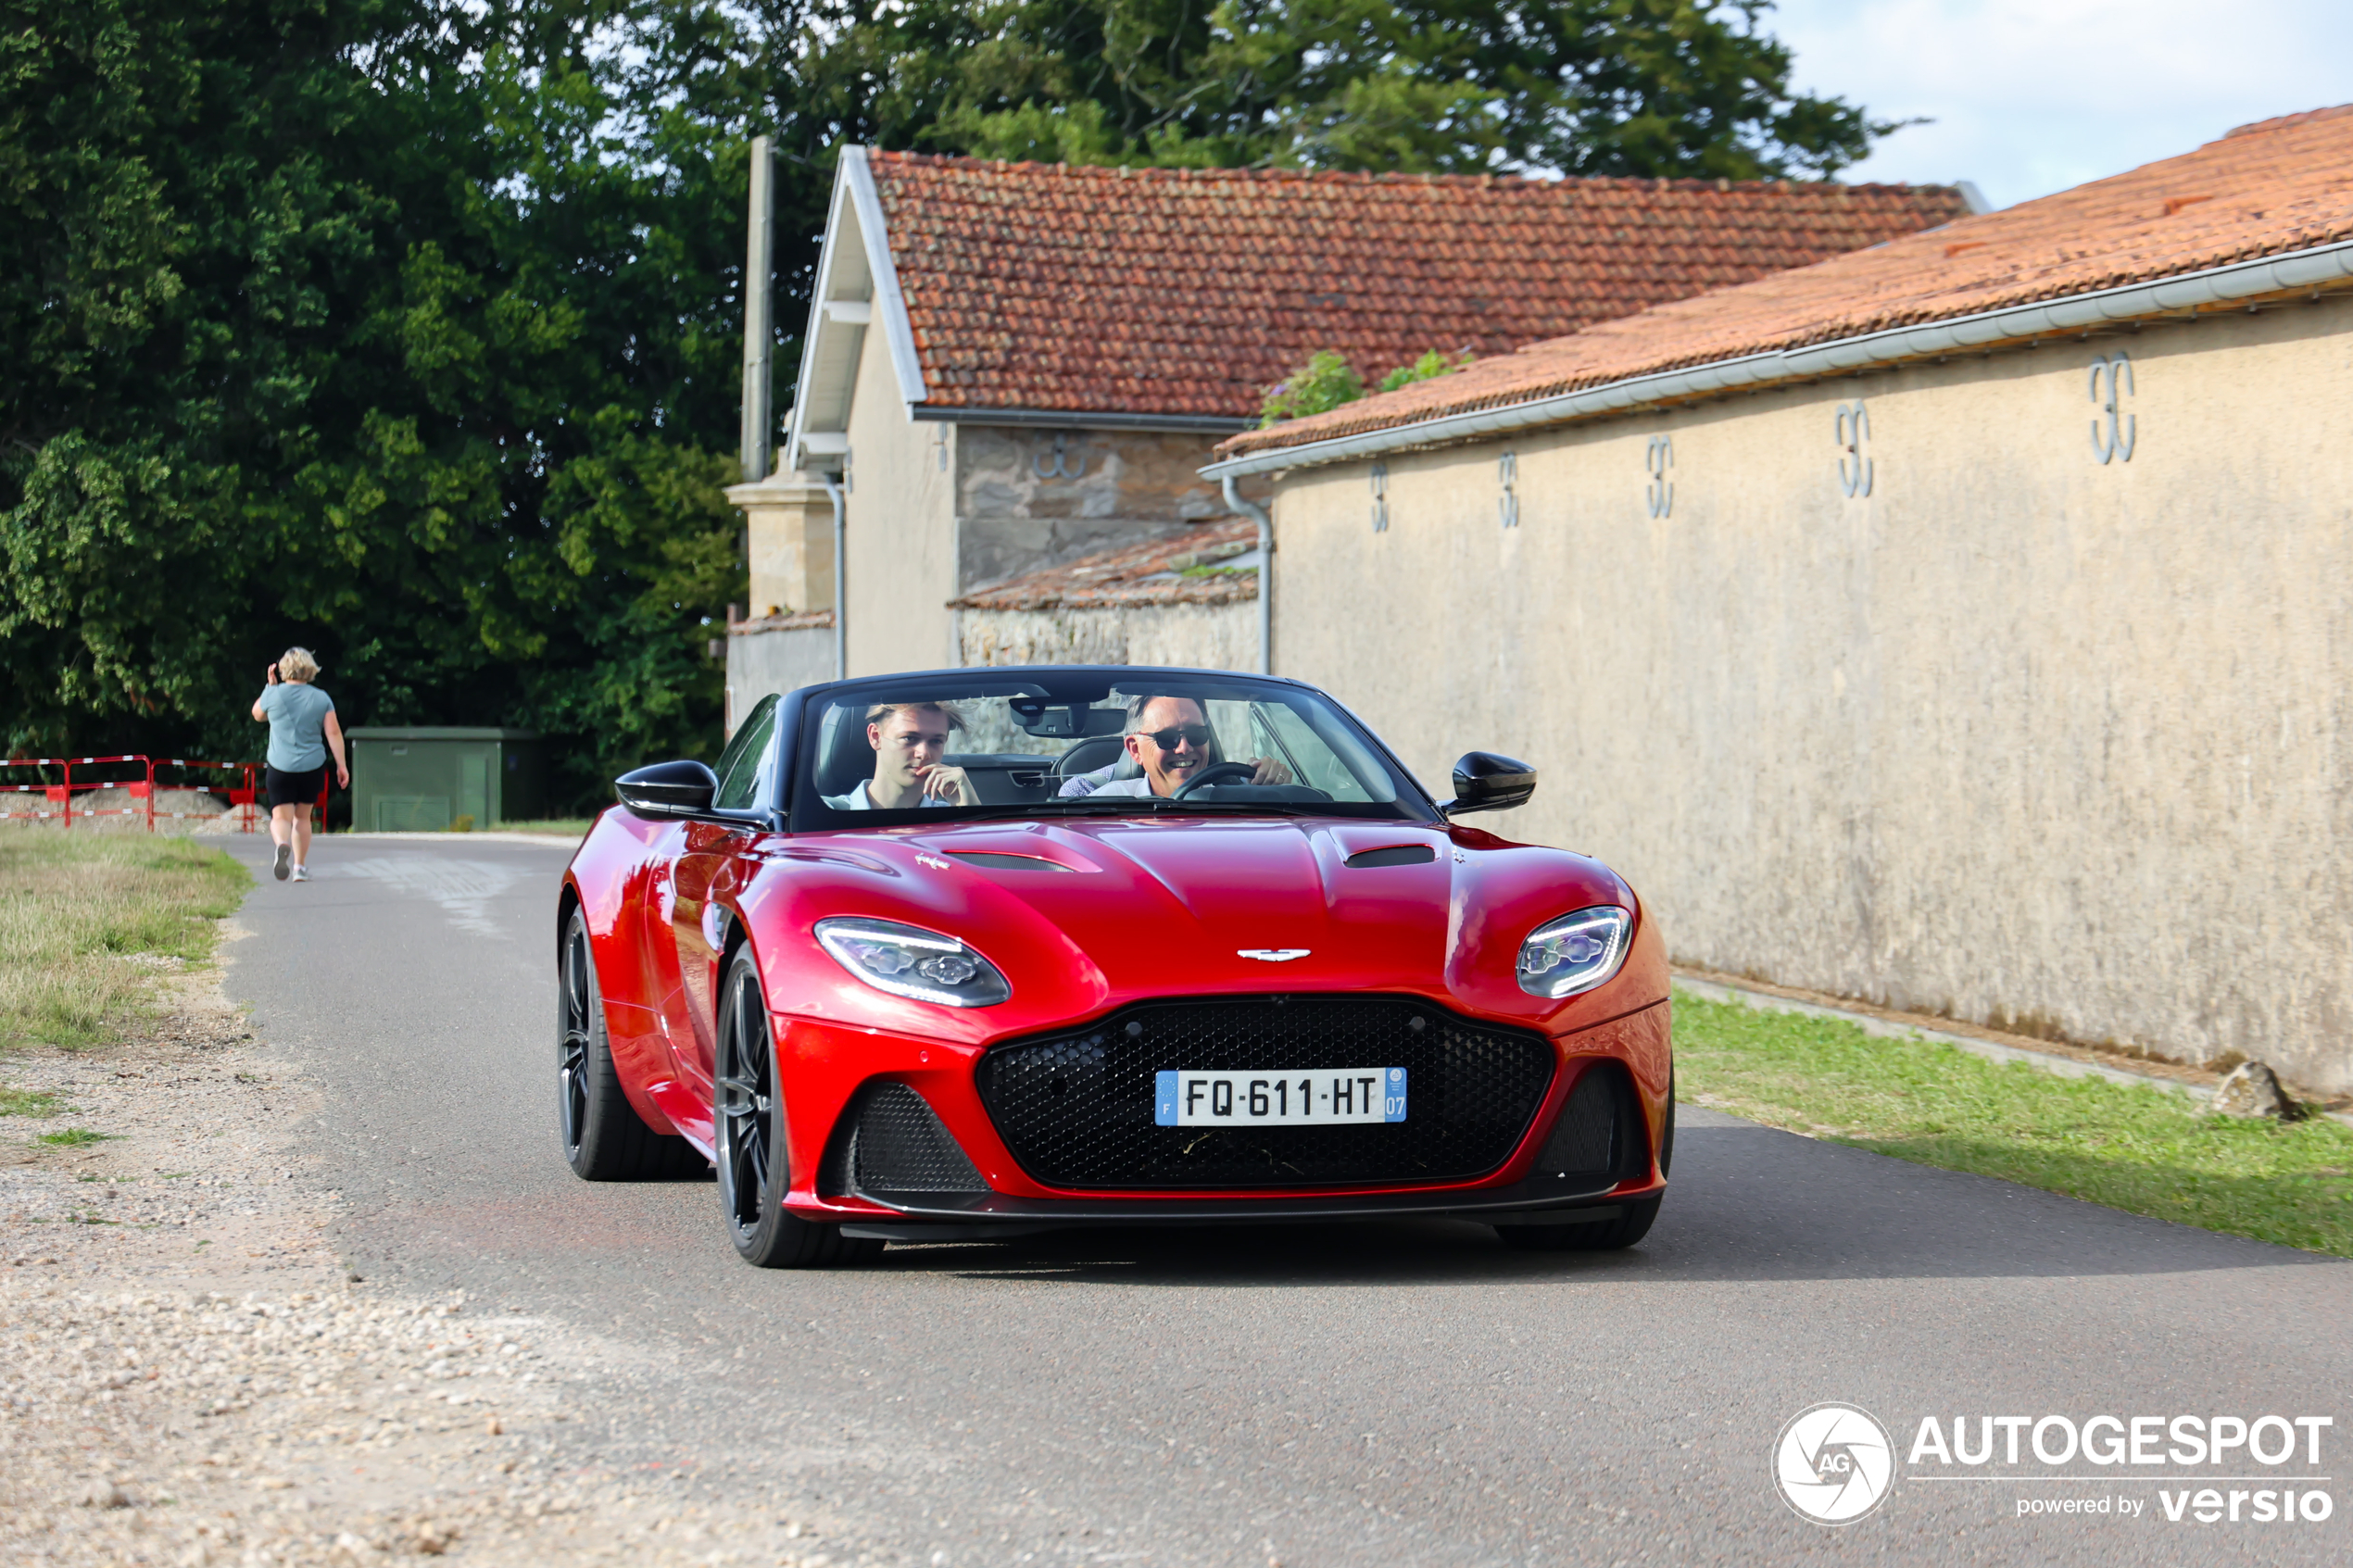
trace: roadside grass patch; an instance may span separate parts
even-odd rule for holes
[[[70,1048],[112,1042],[147,1011],[151,976],[157,970],[204,961],[214,949],[214,921],[233,912],[251,880],[222,850],[178,837],[31,830],[0,834],[0,1046],[39,1041]]]
[[[1675,1018],[1679,1096],[1730,1113],[1921,1164],[1996,1177],[2144,1215],[2337,1256],[2353,1257],[2353,1128],[2323,1117],[2286,1124],[2204,1114],[2187,1095],[2090,1077],[2063,1077],[2023,1063],[1995,1063],[1940,1042],[1876,1038],[1849,1022],[1705,1000],[1678,991]]]
[[[73,1127],[52,1134],[40,1135],[36,1141],[47,1145],[65,1147],[86,1147],[114,1138],[117,1135],[111,1135],[86,1128]]]
[[[13,1115],[42,1119],[51,1118],[68,1109],[57,1096],[45,1092],[24,1090],[0,1086],[0,1116]]]

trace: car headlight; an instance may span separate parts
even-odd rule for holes
[[[894,995],[961,1008],[989,1006],[1009,999],[1010,986],[1000,972],[986,959],[957,939],[908,925],[873,919],[832,918],[818,922],[813,929],[819,942],[837,961],[862,982]]]
[[[1630,943],[1632,914],[1622,907],[1608,905],[1583,909],[1541,926],[1527,938],[1517,957],[1516,971],[1520,987],[1530,995],[1552,998],[1567,997],[1598,987],[1615,975],[1623,963]]]

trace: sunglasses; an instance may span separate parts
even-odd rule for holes
[[[1212,738],[1212,731],[1206,725],[1183,725],[1165,728],[1153,732],[1139,732],[1163,750],[1176,750],[1180,744],[1189,744],[1196,749],[1204,749]]]

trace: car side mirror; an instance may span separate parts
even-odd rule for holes
[[[1534,794],[1538,773],[1531,765],[1496,754],[1474,751],[1462,757],[1454,766],[1452,781],[1456,797],[1440,808],[1449,817],[1466,812],[1511,809],[1526,803]]]
[[[624,808],[639,817],[660,820],[691,819],[709,813],[719,783],[711,768],[699,761],[682,759],[652,764],[632,771],[615,781],[616,797]]]

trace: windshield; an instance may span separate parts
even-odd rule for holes
[[[1239,678],[1138,671],[1036,671],[909,678],[907,685],[874,682],[808,702],[790,806],[795,830],[870,825],[957,817],[1038,817],[1112,814],[1277,812],[1427,821],[1429,809],[1367,735],[1334,704],[1304,687]]]

